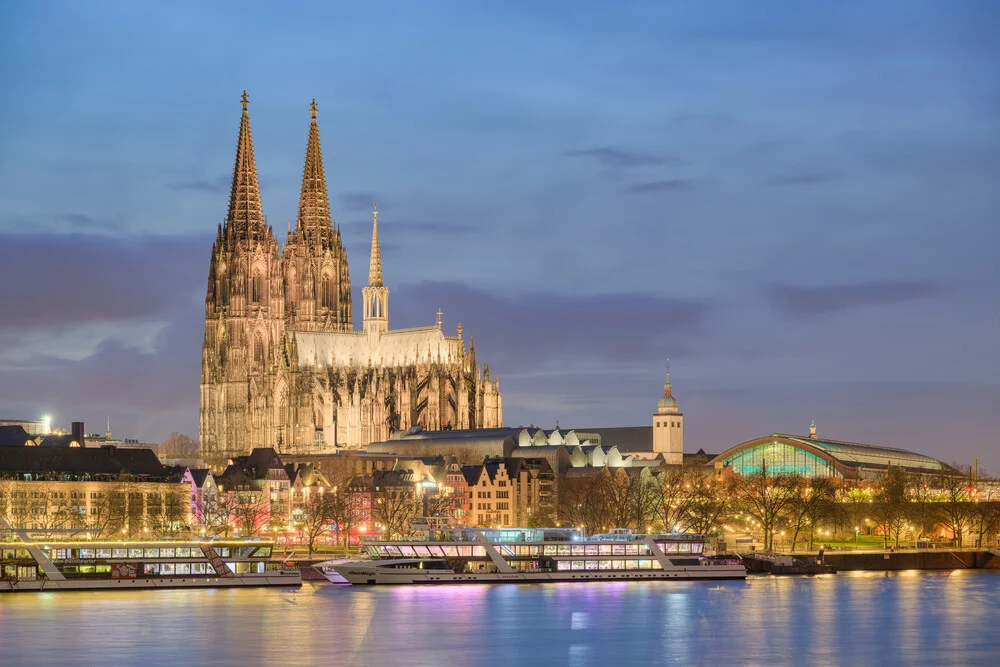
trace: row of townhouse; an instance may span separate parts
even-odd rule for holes
[[[96,536],[123,535],[131,537],[158,534],[173,534],[190,529],[192,518],[189,502],[190,488],[179,471],[162,465],[151,450],[121,449],[111,446],[88,448],[61,446],[44,447],[20,445],[0,447],[0,522],[11,528]]]
[[[303,520],[307,505],[312,494],[325,493],[331,486],[322,473],[310,463],[285,463],[273,448],[255,448],[250,455],[232,458],[223,472],[216,476],[207,470],[187,470],[191,483],[191,508],[202,524],[218,527],[220,517],[231,527],[241,526],[245,532],[294,530]]]
[[[255,532],[272,527],[294,528],[300,521],[310,495],[329,486],[322,474],[308,463],[284,464],[272,448],[255,450],[248,456],[232,459],[224,472],[215,476],[207,469],[163,465],[152,450],[105,446],[90,448],[63,446],[42,447],[25,444],[0,446],[0,527],[76,535],[141,537],[185,533],[227,533],[238,524]]]
[[[354,476],[345,489],[355,500],[355,528],[362,533],[403,534],[424,518],[460,527],[507,527],[523,525],[552,525],[556,518],[555,475],[545,459],[497,458],[487,459],[480,465],[461,466],[452,456],[412,459],[396,458],[391,467],[375,466],[370,471]]]

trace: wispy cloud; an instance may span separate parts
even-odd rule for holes
[[[639,195],[684,190],[690,188],[694,182],[688,179],[677,178],[671,179],[641,183],[626,187],[623,193],[633,195]]]
[[[385,202],[381,200],[379,194],[371,191],[350,191],[341,193],[332,199],[331,205],[336,208],[338,207],[348,211],[371,211],[374,204],[384,204]]]
[[[791,318],[811,318],[859,308],[890,304],[927,298],[935,294],[936,288],[928,282],[914,281],[885,281],[858,284],[808,287],[787,285],[772,285],[765,288],[765,296],[773,308],[783,316]]]
[[[712,305],[705,300],[674,298],[629,292],[584,295],[537,292],[514,294],[501,294],[459,283],[425,282],[401,285],[396,291],[396,321],[401,326],[429,325],[437,308],[442,308],[451,323],[456,317],[464,323],[467,336],[474,334],[485,361],[491,361],[508,372],[557,368],[596,363],[618,364],[642,362],[661,358],[668,348],[676,354],[697,344]],[[622,344],[622,322],[628,322],[628,344]]]
[[[680,160],[671,156],[656,156],[613,146],[604,146],[592,148],[567,151],[564,155],[571,157],[580,157],[592,159],[605,167],[626,168],[667,164],[679,164]]]
[[[806,170],[797,172],[792,171],[774,175],[768,178],[765,183],[769,186],[787,186],[814,185],[826,183],[838,180],[840,176],[834,172],[824,171],[813,171]]]
[[[77,231],[85,232],[102,231],[116,231],[122,229],[122,222],[81,213],[71,212],[63,214],[57,217],[58,221],[63,223]]]

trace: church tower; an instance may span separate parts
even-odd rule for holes
[[[311,119],[308,136],[296,228],[289,232],[283,255],[285,290],[285,307],[290,326],[298,330],[353,331],[352,299],[346,251],[343,245],[339,228],[332,223],[317,121],[318,108],[314,99],[310,106]]]
[[[271,388],[276,352],[284,332],[284,300],[279,249],[272,231],[263,215],[248,110],[249,100],[245,90],[241,99],[242,109],[228,212],[224,223],[219,225],[211,256],[206,298],[206,325],[203,350],[199,436],[202,454],[210,460],[247,452],[253,447],[264,446],[270,421]]]
[[[369,271],[368,285],[362,289],[362,296],[364,303],[364,315],[363,322],[364,332],[373,335],[378,335],[388,332],[388,300],[389,290],[384,286],[378,232],[378,212],[376,206],[373,211],[373,227]]]
[[[658,401],[656,411],[653,416],[653,449],[654,453],[662,454],[666,464],[677,465],[683,464],[683,415],[679,410],[678,402],[672,394],[672,386],[670,380],[668,358],[663,397]]]

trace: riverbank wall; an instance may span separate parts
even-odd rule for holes
[[[1000,555],[994,552],[985,550],[936,550],[881,552],[826,552],[823,556],[823,562],[834,567],[839,572],[865,570],[943,570],[966,569],[1000,569]],[[818,559],[820,554],[814,554],[808,557]],[[801,554],[796,555],[801,558]]]

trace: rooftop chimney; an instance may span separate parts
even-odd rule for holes
[[[85,447],[85,441],[84,422],[80,421],[76,421],[71,423],[71,430],[72,440],[78,443],[80,447]]]

